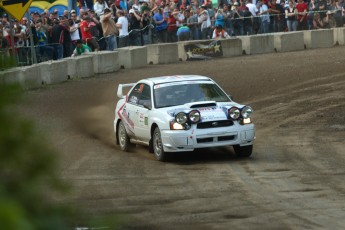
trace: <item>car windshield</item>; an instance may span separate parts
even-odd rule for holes
[[[165,84],[155,85],[154,89],[154,93],[155,107],[158,108],[174,106],[180,105],[188,103],[204,101],[229,102],[230,100],[228,96],[214,83],[190,82],[183,83],[179,82],[180,83],[171,83]]]

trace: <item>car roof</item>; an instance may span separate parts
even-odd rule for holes
[[[211,80],[209,77],[197,75],[173,75],[171,76],[166,76],[156,77],[144,79],[142,80],[146,80],[151,82],[155,85],[156,84],[168,83],[173,82],[186,81],[190,81],[207,80]]]

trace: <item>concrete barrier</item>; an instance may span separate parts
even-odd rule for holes
[[[73,79],[74,78],[82,78],[93,77],[95,73],[94,74],[93,57],[90,55],[84,55],[80,56],[63,59],[68,63],[68,74],[69,78]]]
[[[109,73],[117,71],[120,69],[119,58],[119,53],[116,51],[102,51],[100,52],[94,52],[87,55],[92,55],[93,59],[94,73],[96,74]]]
[[[324,29],[320,30],[317,30],[303,31],[304,33],[304,42],[307,49],[324,48],[326,48],[333,47],[334,43],[334,33],[332,29]]]
[[[131,68],[137,68],[142,67],[147,65],[147,47],[131,46],[133,47],[128,47],[120,48],[118,49],[119,55],[119,60],[120,68],[126,68],[124,69]]]
[[[221,44],[223,55],[223,57],[230,57],[242,55],[243,52],[242,47],[242,40],[237,38],[232,38],[228,39],[225,39],[221,40]]]
[[[165,43],[163,44],[158,44],[148,45],[147,48],[147,64],[164,64],[175,63],[179,61],[178,50],[178,44],[176,43]]]
[[[5,84],[10,84],[19,83],[21,80],[21,68],[19,67],[15,68],[9,69],[8,70],[0,71],[0,83]]]
[[[22,67],[18,67],[3,71],[0,71],[0,83],[8,84],[12,84],[16,83],[23,87],[25,89],[33,89],[38,88],[42,86],[42,83],[40,73],[40,67],[36,65],[31,65],[33,66]]]
[[[303,31],[299,31],[297,32],[279,33],[275,33],[274,36],[274,47],[277,52],[286,52],[304,50],[304,35]]]
[[[239,36],[239,37],[242,41],[242,45],[243,53],[248,54],[257,54],[270,53],[274,52],[274,35],[270,34],[260,34],[262,35],[244,36]]]
[[[57,60],[59,61],[55,61],[43,62],[37,65],[39,69],[41,78],[42,84],[53,84],[63,82],[68,80],[68,68],[67,61],[63,60]]]
[[[333,29],[334,43],[332,44],[337,45],[345,45],[345,29],[344,27],[340,27],[339,28],[335,28]]]

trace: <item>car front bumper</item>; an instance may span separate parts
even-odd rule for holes
[[[168,152],[191,151],[197,148],[205,148],[238,145],[243,146],[252,145],[255,139],[255,129],[254,124],[248,124],[246,125],[236,125],[232,127],[217,128],[203,129],[196,129],[192,127],[190,130],[161,130],[161,134],[162,142],[164,147],[164,151]]]

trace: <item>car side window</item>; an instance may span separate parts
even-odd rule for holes
[[[147,85],[143,83],[140,83],[136,85],[132,91],[129,96],[129,102],[133,104],[140,105],[148,107],[151,107],[151,93],[150,86]]]

